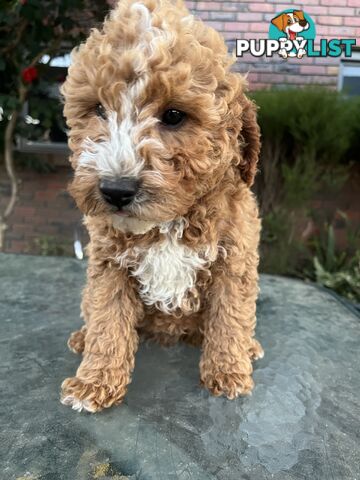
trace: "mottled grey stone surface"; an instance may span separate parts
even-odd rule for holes
[[[78,413],[59,404],[59,387],[62,380],[75,372],[80,359],[66,349],[66,341],[70,332],[81,325],[79,318],[79,299],[86,264],[70,259],[0,255],[1,427],[0,436],[0,479],[83,480],[87,479],[192,480],[217,479],[221,480],[310,479],[354,480],[360,478],[359,425],[359,318],[330,294],[295,280],[266,276],[262,278],[258,314],[258,336],[266,351],[265,358],[256,364],[255,375],[256,387],[252,396],[231,401],[211,397],[198,386],[198,349],[182,346],[169,349],[144,344],[138,352],[134,377],[124,404],[95,415]]]

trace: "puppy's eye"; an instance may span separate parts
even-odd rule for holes
[[[100,103],[96,105],[95,111],[96,115],[102,118],[102,119],[106,119],[107,118],[106,113],[106,111],[102,104],[101,105]]]
[[[291,23],[291,19],[288,19],[287,23],[290,25]]]
[[[163,114],[161,118],[161,120],[164,125],[171,126],[177,126],[181,124],[184,120],[186,117],[186,113],[179,110],[173,109],[167,109]]]

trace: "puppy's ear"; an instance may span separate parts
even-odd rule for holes
[[[305,20],[304,13],[303,11],[299,10],[294,10],[293,13],[299,20]]]
[[[277,27],[280,31],[284,31],[286,24],[286,19],[287,15],[285,14],[281,14],[271,20],[271,23]]]
[[[257,120],[257,106],[243,94],[243,99],[242,103],[243,109],[241,118],[242,122],[242,126],[238,140],[239,140],[240,152],[240,161],[238,165],[241,177],[245,183],[249,186],[253,184],[257,169],[257,164],[261,145],[260,140],[260,129]]]

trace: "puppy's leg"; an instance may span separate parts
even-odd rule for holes
[[[138,337],[135,327],[142,310],[141,304],[136,297],[135,292],[125,273],[117,268],[107,266],[106,271],[98,272],[90,280],[91,294],[92,298],[90,315],[88,321],[82,362],[78,369],[75,377],[66,379],[63,383],[61,400],[64,404],[69,405],[78,410],[84,409],[93,412],[109,407],[120,402],[125,395],[127,386],[130,382],[130,376],[134,366],[134,357],[138,343]]]
[[[226,395],[230,400],[241,394],[249,394],[253,387],[251,359],[262,358],[263,352],[260,344],[253,338],[256,321],[256,300],[258,291],[257,260],[257,255],[253,255],[252,260],[250,254],[245,271],[240,272],[241,261],[231,256],[225,260],[225,264],[214,279],[211,291],[210,310],[205,318],[204,331],[203,351],[200,363],[201,382],[215,395]]]
[[[83,352],[85,344],[85,337],[87,329],[85,325],[79,330],[72,332],[68,340],[67,344],[69,349],[74,353],[79,354]],[[81,311],[81,316],[84,320],[86,324],[90,316],[91,304],[91,286],[89,282],[83,290],[82,294]]]

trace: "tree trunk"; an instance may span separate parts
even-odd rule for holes
[[[6,127],[4,141],[4,156],[6,169],[10,182],[11,192],[9,200],[5,207],[3,213],[0,213],[0,252],[4,247],[5,230],[7,229],[6,221],[12,212],[17,199],[18,187],[18,181],[15,169],[13,153],[13,139],[17,121],[20,112],[26,99],[27,89],[24,85],[21,85],[19,91],[19,106],[11,115],[11,117]]]

